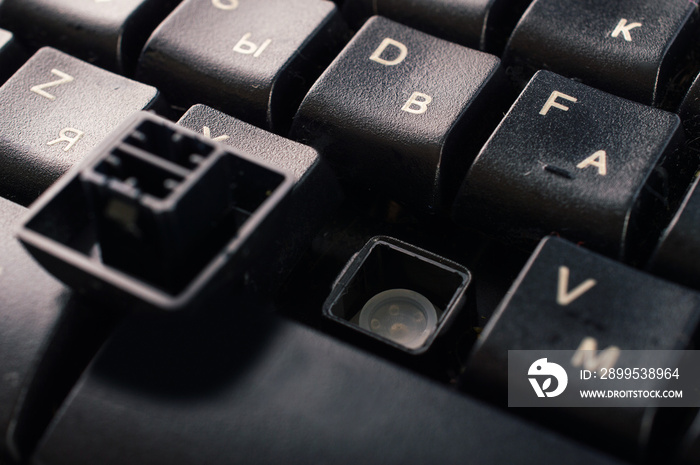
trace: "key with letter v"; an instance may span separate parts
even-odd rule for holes
[[[568,286],[570,271],[568,267],[564,266],[559,266],[559,277],[557,293],[557,303],[560,305],[565,306],[570,304],[596,285],[596,281],[593,279],[588,279],[577,286],[569,292],[568,290]]]
[[[620,350],[672,350],[688,348],[700,317],[700,295],[589,251],[557,237],[548,237],[541,242],[481,334],[461,381],[461,387],[501,405],[506,404],[508,384],[519,381],[509,376],[508,352],[516,350],[550,351],[569,350],[575,355],[565,369],[570,370],[609,368],[616,365]],[[609,409],[528,409],[518,412],[528,415],[534,412],[537,420],[552,421],[576,435],[583,429],[594,431],[588,439],[600,447],[613,440],[632,455],[648,441],[645,426],[654,413],[644,406],[616,409],[617,422],[610,422]],[[568,390],[578,390],[579,383],[570,376]],[[527,385],[527,378],[523,376],[522,382]]]

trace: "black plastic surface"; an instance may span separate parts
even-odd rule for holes
[[[665,96],[666,87],[681,67],[694,62],[686,57],[686,53],[696,39],[698,12],[696,2],[671,0],[642,0],[631,2],[624,0],[535,0],[517,25],[508,43],[503,57],[504,65],[510,67],[511,75],[528,79],[536,70],[545,69],[567,76],[612,93],[647,104],[659,104]]]
[[[662,226],[657,217],[671,216],[667,206],[674,200],[668,185],[684,185],[682,165],[674,151],[683,136],[678,116],[617,97],[546,71],[541,71],[535,75],[481,151],[468,173],[453,208],[454,220],[465,227],[480,227],[516,242],[536,242],[542,237],[553,232],[615,257],[626,258],[649,252]]]
[[[218,281],[232,283],[238,280],[251,260],[265,260],[265,249],[279,203],[285,198],[293,184],[292,176],[226,148],[160,117],[143,112],[131,118],[100,145],[81,168],[63,179],[36,204],[20,235],[23,242],[46,268],[81,292],[91,294],[98,288],[101,300],[127,308],[148,307],[170,311],[186,307],[204,290],[215,286]]]
[[[677,350],[693,348],[693,337],[700,319],[700,295],[677,285],[661,280],[591,252],[559,238],[549,237],[542,241],[485,328],[471,355],[461,386],[490,399],[497,404],[506,406],[507,398],[509,350],[576,350],[587,339],[595,341],[594,351],[614,347],[624,350]],[[588,440],[634,459],[644,456],[651,431],[654,412],[649,408],[595,408],[547,409],[536,408],[516,410],[562,430],[569,431],[581,440]],[[577,381],[572,378],[569,383],[575,390]],[[673,411],[680,416],[685,410],[678,408]],[[676,361],[668,360],[670,367]]]
[[[98,316],[76,300],[70,290],[45,272],[24,249],[14,235],[27,211],[21,206],[0,198],[0,461],[27,459],[52,416],[94,352],[111,320],[105,313]]]
[[[408,0],[346,0],[343,5],[343,14],[353,26],[358,27],[368,18],[373,15],[380,15],[439,37],[462,45],[496,54],[500,54],[507,38],[531,0]]]
[[[666,278],[696,289],[700,289],[700,191],[697,186],[700,182],[700,178],[697,178],[689,190],[685,199],[678,212],[664,232],[655,251],[650,260],[649,269],[654,273]]]
[[[24,49],[17,41],[13,33],[4,29],[0,29],[0,62],[1,66],[0,71],[0,81],[4,83],[25,61],[29,57]]]
[[[253,124],[281,133],[286,132],[293,114],[304,93],[340,47],[345,33],[343,24],[334,3],[326,1],[291,0],[240,1],[184,0],[155,31],[146,45],[140,58],[136,76],[141,81],[150,83],[161,89],[171,102],[186,107],[199,103],[206,104]]]
[[[290,271],[310,244],[311,240],[323,223],[339,204],[343,196],[339,185],[327,162],[320,157],[317,151],[309,147],[271,133],[203,105],[196,105],[189,109],[178,122],[178,124],[239,150],[281,169],[286,170],[294,175],[295,183],[288,200],[286,210],[280,230],[285,232],[269,243],[270,248],[277,246],[274,262],[270,263],[260,261],[253,264],[248,274],[248,284],[258,288],[267,289],[277,287]]]
[[[470,158],[468,147],[479,140],[479,128],[483,129],[484,118],[480,118],[479,111],[486,102],[497,108],[492,90],[499,80],[499,58],[453,44],[380,17],[373,17],[368,21],[309,91],[295,116],[291,136],[318,149],[322,155],[332,162],[340,176],[389,195],[394,199],[425,210],[436,209],[442,205],[444,195],[449,195],[450,181],[465,171]],[[456,62],[462,63],[458,68],[451,65]]]
[[[35,47],[48,46],[55,47],[102,68],[107,69],[123,74],[132,72],[141,49],[148,36],[166,14],[177,4],[179,0],[96,0],[86,1],[64,0],[8,0],[0,3],[0,25],[17,32],[23,42]]]
[[[678,112],[683,122],[685,128],[689,136],[689,145],[696,159],[700,159],[700,73],[694,81],[684,98],[678,110]]]
[[[561,465],[613,465],[614,461],[438,385],[317,332],[269,314],[271,309],[259,303],[237,302],[234,306],[187,314],[150,315],[132,319],[118,331],[83,378],[49,430],[32,463],[39,465],[128,464],[133,465],[242,464],[376,464],[477,463],[485,465],[549,463],[554,456]]]
[[[62,174],[82,159],[115,128],[134,112],[151,107],[158,96],[157,89],[103,70],[51,48],[42,48],[0,88],[0,118],[5,122],[0,129],[0,195],[25,205],[33,201]]]

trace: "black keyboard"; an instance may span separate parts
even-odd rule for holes
[[[1,0],[0,5],[0,279],[0,464],[388,464],[439,463],[700,464],[700,416],[694,407],[509,407],[509,350],[575,351],[572,366],[598,369],[625,350],[692,351],[700,341],[700,180],[700,8],[691,0],[334,0]]]

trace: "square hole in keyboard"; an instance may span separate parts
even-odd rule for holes
[[[400,350],[415,354],[425,353],[446,323],[454,318],[464,304],[471,277],[467,269],[453,262],[393,238],[377,236],[371,239],[348,263],[336,282],[323,307],[324,316],[354,330],[379,339]]]

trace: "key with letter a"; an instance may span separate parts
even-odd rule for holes
[[[333,2],[326,1],[288,0],[184,0],[157,29],[149,40],[140,58],[136,78],[159,88],[170,102],[184,106],[202,103],[250,123],[280,133],[286,132],[296,107],[311,83],[341,46],[337,41],[345,32],[345,27]]]
[[[521,74],[526,79],[536,70],[547,69],[620,96],[648,104],[657,104],[664,98],[665,86],[688,61],[684,57],[688,47],[696,42],[698,7],[696,1],[680,0],[639,0],[631,2],[627,0],[535,0],[516,27],[507,45],[503,58],[505,65],[510,67],[513,75]]]
[[[0,116],[6,123],[0,129],[0,195],[25,205],[30,203],[63,173],[80,160],[99,142],[133,112],[151,107],[156,101],[159,92],[154,88],[103,70],[51,48],[41,49],[0,88]]]
[[[647,244],[633,239],[653,240],[659,229],[657,217],[665,215],[665,200],[673,196],[664,183],[686,182],[673,150],[683,138],[678,115],[619,98],[546,71],[542,71],[535,75],[481,151],[467,174],[453,208],[453,219],[463,226],[480,228],[513,241],[535,243],[542,237],[553,232],[610,255],[632,259],[641,252],[648,253]]]
[[[500,61],[497,57],[450,43],[380,17],[373,17],[368,21],[310,90],[295,117],[291,136],[318,149],[334,166],[341,176],[384,193],[396,200],[426,210],[438,208],[442,204],[444,192],[451,190],[452,181],[465,171],[469,158],[469,142],[477,142],[484,118],[480,112],[484,104],[491,105],[491,115],[497,102],[492,89],[499,84]]]
[[[654,355],[651,351],[688,349],[700,318],[700,295],[586,250],[562,239],[550,237],[542,241],[482,332],[470,358],[461,387],[505,406],[515,386],[522,388],[523,394],[535,394],[526,376],[517,379],[509,375],[509,351],[520,350],[554,351],[559,350],[572,351],[563,368],[569,373],[566,391],[576,396],[580,389],[593,389],[572,374],[584,368],[603,377],[603,369],[627,367],[628,350],[650,351],[639,355],[640,363],[654,359],[655,367],[672,368],[678,361],[673,353]],[[569,431],[580,440],[587,440],[616,451],[625,450],[629,456],[635,456],[647,444],[651,422],[659,412],[641,405],[636,407],[584,408],[553,408],[513,409],[562,430]],[[642,382],[630,382],[629,389],[642,388]],[[663,386],[650,382],[656,390]]]

